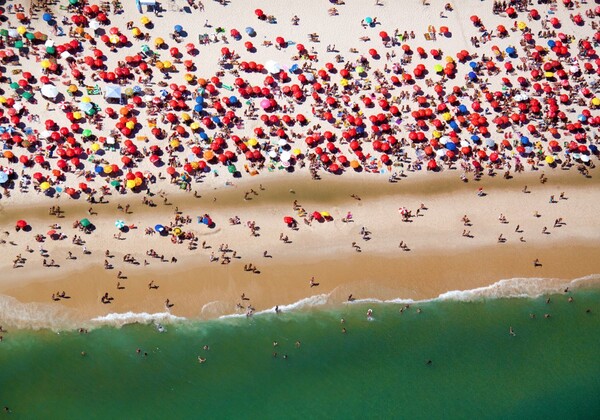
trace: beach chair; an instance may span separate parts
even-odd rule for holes
[[[427,41],[430,41],[431,39],[431,37],[429,33],[425,33],[424,36]]]

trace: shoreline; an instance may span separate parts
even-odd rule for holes
[[[112,313],[165,313],[163,301],[168,298],[176,305],[171,310],[172,315],[195,319],[209,319],[235,313],[240,294],[246,294],[256,312],[293,304],[316,295],[327,295],[327,303],[342,304],[350,294],[357,298],[430,300],[455,290],[471,290],[488,286],[504,279],[541,277],[571,279],[600,272],[600,264],[593,263],[598,240],[591,225],[571,218],[582,211],[581,200],[599,203],[585,186],[596,181],[569,172],[560,177],[549,172],[547,184],[540,184],[535,175],[510,180],[485,178],[468,184],[444,176],[402,184],[377,183],[358,185],[339,179],[317,181],[275,179],[251,201],[243,201],[243,188],[217,190],[217,203],[202,199],[193,200],[181,195],[168,198],[185,214],[198,202],[209,201],[206,208],[218,225],[212,231],[192,224],[188,227],[215,249],[220,241],[240,250],[242,259],[225,266],[208,262],[209,250],[188,251],[164,238],[143,236],[143,228],[172,213],[171,205],[138,212],[141,205],[133,204],[131,216],[139,228],[126,234],[124,241],[97,240],[100,231],[104,238],[115,217],[124,214],[115,209],[116,201],[99,208],[100,215],[90,217],[98,227],[88,238],[89,259],[80,254],[77,264],[58,269],[32,268],[25,279],[19,269],[9,270],[7,254],[0,260],[8,274],[0,285],[0,293],[50,309],[59,319],[67,313],[80,323]],[[291,211],[291,203],[295,198],[307,207],[320,205],[319,210],[330,210],[335,220],[311,226],[300,225],[298,232],[272,223]],[[150,271],[141,266],[128,266],[117,261],[135,237],[167,256],[178,256],[177,264],[151,262]],[[508,229],[518,221],[527,232],[544,223],[525,219],[537,206],[545,219],[571,215],[566,226],[555,229],[552,235],[529,234],[525,244],[518,244],[517,235]],[[67,215],[65,219],[54,219],[37,206],[38,218],[31,219],[33,225],[55,220],[65,224],[64,231],[70,233],[71,214],[83,210],[81,205],[66,206]],[[388,217],[400,218],[396,210],[399,202],[414,210],[423,201],[429,208],[409,223],[396,220],[385,223]],[[261,226],[260,237],[252,238],[244,226],[229,226],[226,220],[236,214],[245,219],[254,219]],[[474,240],[454,240],[463,228],[460,217],[463,212],[468,213],[478,232]],[[103,250],[109,246],[115,255],[115,270],[102,270]],[[568,196],[558,207],[542,204],[550,193],[557,194],[564,188]],[[74,248],[63,241],[48,241],[55,255]],[[72,298],[50,303],[47,294],[66,289]],[[122,281],[126,290],[114,290],[116,269],[123,269],[128,278]],[[505,229],[487,209],[504,212],[511,220]],[[360,241],[359,229],[364,224],[374,232],[372,241]],[[245,273],[242,267],[246,261],[257,262],[262,274]],[[396,240],[402,236],[413,248],[409,253],[397,249]],[[98,300],[106,289],[116,299],[109,305],[101,305]],[[281,246],[276,238],[279,231],[286,232],[293,243]],[[495,244],[495,230],[502,231],[510,243]],[[348,208],[354,215],[355,223],[341,223]],[[151,277],[161,288],[148,292],[146,284]],[[355,252],[349,244],[357,239],[364,252]],[[481,198],[474,193],[481,184],[489,196]],[[329,205],[319,197],[320,191],[329,191]],[[321,285],[310,289],[308,281],[313,275]],[[262,248],[267,248],[274,258],[262,258]],[[526,181],[531,193],[526,195],[519,190]],[[536,269],[530,262],[539,257],[543,266]],[[352,190],[362,195],[360,201],[349,198]],[[141,261],[144,257],[142,248],[132,254]],[[32,234],[28,234],[26,242],[33,247]],[[478,200],[489,200],[484,206],[477,206]],[[512,208],[520,199],[523,209]],[[592,205],[584,213],[595,211]],[[477,261],[489,261],[483,266]]]

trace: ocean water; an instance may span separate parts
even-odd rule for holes
[[[13,418],[59,418],[63,419],[102,418],[274,418],[464,418],[591,419],[600,417],[600,290],[593,288],[551,295],[528,298],[501,298],[466,301],[443,299],[413,304],[401,314],[401,303],[355,303],[336,308],[312,308],[283,313],[204,321],[184,321],[165,325],[166,331],[160,333],[154,325],[102,326],[82,335],[75,331],[25,330],[7,331],[0,346],[0,406],[9,406]],[[372,308],[374,316],[369,320],[365,313]],[[199,364],[198,355],[207,359]],[[511,325],[516,335],[508,334]]]

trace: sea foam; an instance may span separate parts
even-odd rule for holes
[[[161,322],[165,323],[186,320],[186,318],[173,315],[167,312],[157,313],[152,313],[152,314],[144,312],[141,313],[127,312],[125,313],[111,313],[104,316],[97,317],[92,319],[92,322],[104,325],[118,326],[119,327],[128,324],[138,323],[141,324],[148,324],[154,322]]]

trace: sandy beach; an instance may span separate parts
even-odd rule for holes
[[[128,321],[142,320],[142,313],[202,319],[319,304],[337,305],[354,300],[430,300],[448,292],[478,289],[507,280],[489,294],[529,294],[558,288],[572,280],[600,273],[600,262],[595,258],[600,240],[600,192],[597,169],[600,116],[594,34],[595,4],[533,6],[514,2],[514,16],[496,11],[493,2],[466,1],[446,7],[442,1],[411,1],[405,9],[390,1],[336,3],[310,0],[292,8],[286,1],[168,3],[156,14],[128,3],[104,13],[110,22],[89,28],[101,16],[75,0],[70,7],[32,8],[32,18],[19,20],[14,9],[6,10],[4,26],[24,33],[3,39],[5,51],[40,29],[61,45],[74,38],[78,46],[61,56],[51,45],[28,40],[25,52],[3,62],[2,155],[0,167],[7,176],[0,199],[0,318],[4,324],[25,327],[93,326],[93,318],[132,313]],[[121,104],[105,98],[108,85],[122,88]],[[56,86],[56,95],[42,96],[42,87]],[[8,87],[29,71],[25,84]],[[103,34],[126,37],[104,43]],[[556,44],[559,39],[571,50],[565,55]],[[75,24],[72,16],[85,16],[85,23]],[[66,36],[51,35],[59,26]]]

